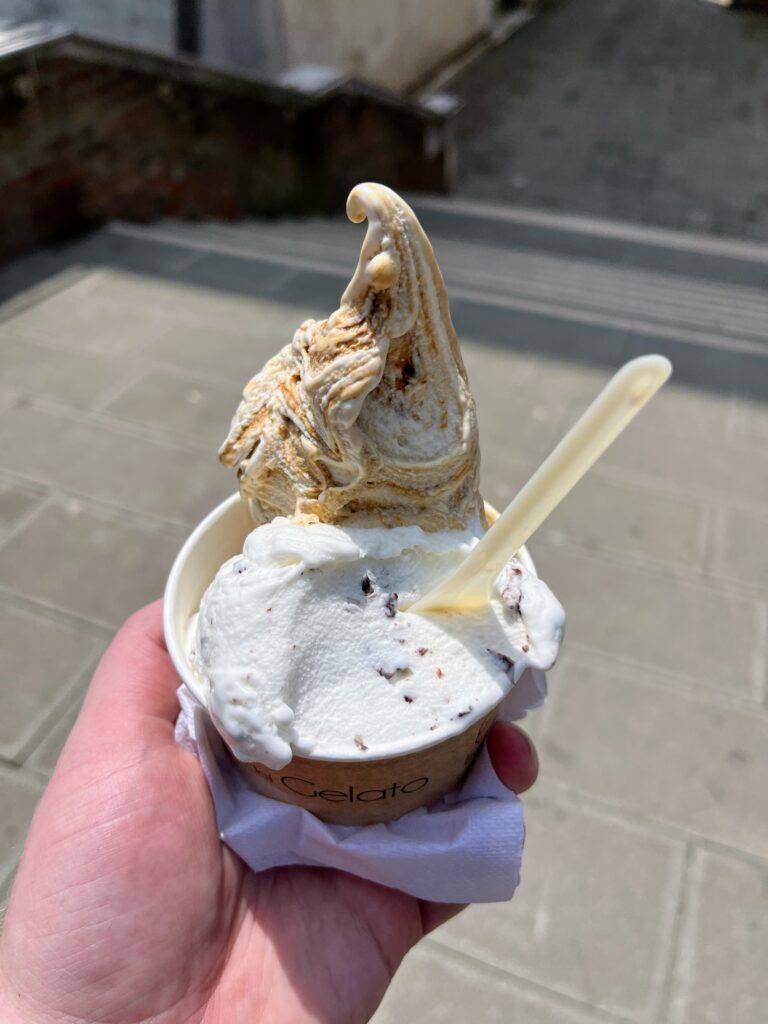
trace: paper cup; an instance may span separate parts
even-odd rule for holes
[[[325,822],[346,825],[363,825],[394,820],[414,809],[434,802],[458,782],[472,761],[497,713],[498,704],[460,733],[435,743],[411,741],[398,755],[381,758],[334,758],[295,756],[285,768],[276,771],[259,764],[233,760],[250,787],[266,796],[305,808]],[[203,707],[207,708],[206,695],[186,656],[186,632],[190,618],[198,611],[202,596],[223,562],[242,551],[244,540],[254,526],[247,506],[236,493],[212,511],[198,526],[184,544],[171,569],[164,596],[164,629],[167,648],[181,680]],[[528,569],[536,571],[524,548],[519,555]],[[495,511],[489,508],[489,519],[497,517]]]

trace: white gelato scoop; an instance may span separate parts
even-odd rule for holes
[[[385,757],[462,731],[497,705],[528,666],[547,669],[555,662],[563,634],[564,610],[545,584],[513,558],[499,576],[491,602],[482,610],[421,615],[398,611],[398,601],[408,602],[450,572],[476,543],[483,530],[426,532],[417,526],[386,528],[346,528],[279,517],[257,528],[246,538],[243,553],[224,563],[203,598],[196,627],[191,630],[190,660],[203,681],[210,715],[237,758],[277,769],[289,763],[294,753],[326,758]]]

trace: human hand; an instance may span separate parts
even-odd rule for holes
[[[12,894],[0,947],[0,1019],[6,1024],[215,1024],[330,1022],[352,1024],[369,1020],[406,951],[419,939],[460,910],[460,906],[429,903],[333,869],[289,867],[254,873],[219,840],[211,797],[198,760],[174,742],[177,677],[162,640],[160,601],[136,613],[117,634],[94,676],[84,704],[32,822]],[[487,739],[494,766],[503,782],[518,794],[532,785],[537,773],[536,753],[520,728],[496,722]]]

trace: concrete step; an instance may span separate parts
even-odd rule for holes
[[[543,315],[655,337],[659,335],[680,342],[759,356],[768,355],[768,292],[756,282],[768,279],[768,248],[626,226],[625,239],[615,223],[583,225],[583,218],[564,218],[559,228],[550,215],[541,214],[544,223],[535,227],[540,248],[512,244],[511,237],[490,227],[494,222],[481,211],[470,216],[457,204],[424,199],[418,209],[423,221],[436,214],[435,225],[427,227],[453,299]],[[129,237],[273,263],[347,280],[356,262],[363,232],[342,218],[296,220],[192,224],[167,220],[148,227],[116,223],[110,230]],[[664,271],[661,259],[655,269],[606,257],[608,244],[622,244],[629,254],[639,249],[647,255],[651,248],[677,257],[690,273]],[[546,244],[554,239],[580,241],[581,254],[557,252]],[[714,269],[714,261],[728,262],[734,279],[713,279],[698,272]],[[461,235],[461,225],[470,222],[474,228]],[[736,266],[748,268],[750,273],[735,274]],[[628,237],[635,230],[639,240]]]
[[[484,245],[492,249],[508,249],[548,253],[568,259],[587,260],[727,284],[765,289],[768,285],[768,245],[707,234],[663,229],[632,223],[552,212],[513,205],[421,194],[407,196],[430,237]],[[331,218],[291,219],[220,225],[240,237],[247,237],[255,228],[261,234],[289,238],[313,238],[318,231],[330,231],[332,237],[343,237],[350,225],[344,216]]]
[[[466,218],[463,202],[422,199],[418,211],[425,222],[425,207],[441,209],[443,234],[428,228],[450,292],[452,317],[460,339],[543,357],[612,369],[634,356],[653,351],[665,353],[674,363],[676,381],[700,388],[768,400],[768,295],[756,282],[768,273],[765,251],[759,246],[604,222],[583,223],[583,218],[562,217],[555,225],[550,214],[537,214],[540,249],[501,243],[484,208],[474,215],[466,238],[459,235],[457,213]],[[4,311],[5,318],[67,284],[74,272],[73,263],[118,270],[144,275],[150,273],[201,289],[217,309],[225,296],[238,300],[253,298],[269,279],[279,301],[296,308],[296,316],[325,316],[336,306],[356,264],[364,229],[339,216],[322,219],[226,222],[157,221],[147,226],[117,222],[71,246],[48,250],[8,268],[0,277],[0,295],[5,287],[15,295]],[[650,269],[628,258],[648,253],[651,243],[662,254],[685,257],[687,273]],[[555,237],[580,241],[581,255],[568,255],[544,244]],[[620,234],[626,257],[623,261],[605,258],[605,245]],[[716,280],[699,271],[712,271],[714,260],[727,264],[732,273]],[[520,210],[504,207],[510,224],[520,221]],[[750,270],[735,281],[734,267]],[[479,223],[489,236],[481,239]]]
[[[726,283],[764,288],[768,285],[768,245],[708,234],[658,228],[636,223],[547,211],[521,206],[473,200],[461,197],[420,196],[410,197],[426,230],[440,236],[479,241],[499,247],[515,247],[555,253],[564,257],[583,258]]]

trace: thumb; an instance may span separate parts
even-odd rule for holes
[[[518,794],[525,792],[535,783],[538,773],[538,757],[534,746],[528,735],[519,727],[508,722],[496,721],[490,730],[486,740],[489,753],[494,769],[501,780],[509,789]]]

